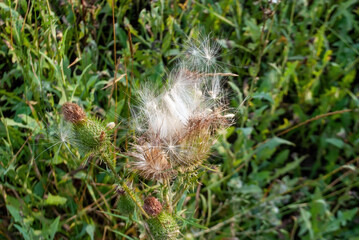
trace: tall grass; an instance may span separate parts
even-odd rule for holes
[[[222,49],[218,60],[225,71],[239,76],[227,76],[227,83],[223,86],[228,94],[230,108],[237,110],[236,121],[217,142],[214,148],[215,154],[202,169],[196,187],[184,192],[177,205],[179,211],[185,204],[187,211],[180,213],[182,237],[186,239],[358,239],[358,161],[359,131],[357,70],[359,50],[358,8],[355,0],[347,1],[318,0],[310,1],[214,1],[93,1],[5,0],[0,3],[0,73],[0,192],[0,239],[140,239],[139,219],[120,215],[113,192],[114,183],[104,164],[93,158],[82,158],[78,151],[56,136],[67,133],[61,121],[60,107],[66,102],[77,102],[93,115],[105,121],[119,123],[113,148],[123,153],[130,147],[132,133],[125,127],[130,117],[130,106],[139,103],[138,89],[146,82],[162,87],[166,82],[166,73],[176,64],[178,55],[188,39],[199,32],[208,33]],[[117,154],[118,164],[116,170],[122,169],[128,160],[121,154]]]

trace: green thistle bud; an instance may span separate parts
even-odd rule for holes
[[[153,239],[158,240],[176,240],[180,232],[179,229],[178,225],[174,217],[169,213],[165,211],[163,211],[155,217],[146,220],[147,225],[150,233]]]
[[[79,148],[80,152],[85,154],[89,152],[102,146],[109,141],[109,136],[108,136],[106,127],[99,120],[95,119],[88,119],[84,111],[81,107],[74,103],[65,103],[62,107],[62,112],[66,121],[73,123],[74,140],[74,144]]]
[[[116,191],[119,196],[117,204],[117,209],[121,212],[119,213],[127,215],[135,213],[136,207],[136,206],[131,197],[121,188],[120,188],[116,190]]]
[[[100,121],[93,119],[87,119],[86,121],[82,122],[79,124],[74,124],[74,132],[75,138],[77,142],[75,143],[80,146],[79,147],[80,150],[85,153],[89,151],[91,151],[100,147],[104,145],[104,143],[108,141],[109,139],[108,135],[106,133],[106,129]]]

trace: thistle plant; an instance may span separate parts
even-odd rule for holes
[[[65,103],[62,108],[64,119],[73,125],[74,144],[82,154],[92,154],[102,159],[111,171],[118,186],[113,193],[118,195],[117,206],[120,213],[130,215],[139,214],[142,218],[143,226],[149,239],[178,239],[180,235],[180,215],[185,214],[185,209],[179,210],[175,206],[187,190],[191,189],[198,180],[198,174],[205,165],[220,131],[231,124],[233,114],[228,114],[222,86],[221,78],[230,74],[218,72],[219,67],[216,62],[219,47],[208,38],[197,40],[192,40],[185,48],[174,68],[168,76],[168,81],[164,87],[159,90],[149,85],[144,86],[138,91],[139,104],[131,108],[132,116],[133,137],[129,148],[125,155],[129,156],[126,165],[131,172],[129,176],[120,178],[116,169],[116,163],[113,159],[110,132],[115,123],[106,124],[97,119],[87,116],[81,107],[73,103]],[[141,179],[141,192],[138,188],[137,178]]]
[[[114,126],[114,123],[110,123],[105,126],[103,122],[95,118],[88,118],[86,114],[82,108],[76,104],[72,103],[65,103],[62,107],[62,112],[65,120],[72,124],[72,141],[73,145],[77,147],[80,153],[84,154],[89,153],[93,153],[97,155],[106,162],[107,166],[113,167],[117,164],[111,159],[108,149],[111,147],[110,136],[110,132]]]

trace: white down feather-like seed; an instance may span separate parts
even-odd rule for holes
[[[217,73],[216,56],[218,49],[218,45],[214,44],[209,38],[205,38],[200,41],[191,41],[187,46],[179,61],[168,77],[168,82],[165,88],[159,93],[153,87],[146,85],[139,91],[140,103],[137,108],[131,110],[134,117],[134,128],[137,129],[136,140],[130,154],[134,159],[131,165],[133,170],[146,178],[160,180],[176,173],[172,166],[196,166],[208,156],[216,130],[225,126],[228,122],[225,117],[233,115],[223,115],[225,107],[221,85],[221,79],[222,73]]]
[[[210,78],[203,75],[202,76],[197,73],[193,73],[183,68],[170,75],[170,85],[167,90],[156,97],[150,97],[150,99],[146,93],[147,89],[140,94],[142,104],[140,111],[143,118],[148,120],[143,122],[146,124],[149,131],[153,134],[163,139],[170,140],[184,130],[190,119],[196,116],[201,116],[203,117],[210,112],[209,110],[217,105],[220,94],[220,84],[219,77],[215,76]]]

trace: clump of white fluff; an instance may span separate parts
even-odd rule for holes
[[[173,71],[169,74],[167,86],[157,95],[152,87],[145,86],[139,91],[140,103],[134,111],[135,128],[139,130],[136,135],[137,140],[130,155],[134,157],[134,161],[131,166],[136,171],[153,179],[160,179],[165,176],[170,178],[169,174],[153,173],[154,169],[161,171],[165,168],[169,168],[167,173],[175,174],[175,167],[194,167],[201,163],[208,155],[216,130],[229,124],[223,114],[225,107],[223,99],[224,94],[221,85],[221,77],[226,74],[216,72],[216,60],[219,48],[208,38],[203,38],[195,41],[191,40],[186,46],[184,52]],[[158,156],[158,159],[149,159],[149,157]],[[152,174],[146,174],[146,168]],[[151,154],[154,152],[162,154]]]

